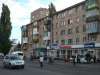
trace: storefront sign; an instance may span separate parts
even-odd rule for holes
[[[85,45],[84,43],[84,48],[95,48],[95,43],[86,43]]]
[[[60,48],[71,48],[71,45],[60,45]]]

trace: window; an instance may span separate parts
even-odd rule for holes
[[[72,9],[68,11],[68,13],[70,16],[73,12],[74,14],[74,9]]]
[[[56,32],[56,34],[57,36],[58,32]]]
[[[73,20],[69,19],[68,20],[68,24],[72,24],[73,22]]]
[[[78,5],[75,9],[76,14],[78,11]]]
[[[72,34],[72,29],[68,29],[68,34]]]
[[[65,17],[65,13],[64,12],[61,14],[61,18],[64,18]]]
[[[69,45],[73,43],[72,39],[68,39],[68,43]]]
[[[65,35],[66,34],[64,29],[63,31],[62,29],[61,34],[61,35]]]
[[[97,37],[95,34],[91,34],[93,35],[88,35],[89,39],[89,41],[96,41]]]
[[[76,44],[79,44],[80,38],[78,36],[76,39]]]
[[[76,19],[78,23],[80,20],[79,18]]]
[[[65,26],[65,21],[62,21],[61,24],[61,26]]]
[[[86,14],[82,15],[82,21],[85,21],[86,19],[85,15]]]
[[[86,27],[87,26],[83,25],[83,32],[86,32]]]
[[[70,19],[68,19],[68,24],[72,24],[70,22]]]
[[[65,40],[61,40],[61,44],[64,45],[65,45]]]
[[[83,42],[86,42],[86,37],[83,37]]]
[[[76,33],[79,33],[79,26],[77,26],[76,29]]]

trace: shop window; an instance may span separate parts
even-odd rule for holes
[[[72,39],[68,39],[68,43],[69,45],[73,44],[73,40]]]

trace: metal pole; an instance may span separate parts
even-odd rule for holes
[[[50,45],[52,45],[53,41],[53,17],[51,17],[51,41]]]

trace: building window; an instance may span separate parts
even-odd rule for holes
[[[74,9],[72,9],[68,11],[68,13],[70,16],[73,12],[74,14]]]
[[[85,21],[86,20],[85,15],[86,14],[82,15],[82,21]]]
[[[64,18],[65,17],[65,13],[64,12],[61,14],[61,18]]]
[[[79,44],[80,40],[80,38],[78,36],[76,39],[76,44]]]
[[[89,41],[96,41],[97,37],[96,34],[90,34],[92,35],[88,35]]]
[[[68,24],[72,24],[73,22],[73,20],[69,19],[68,20]]]
[[[68,34],[72,34],[72,29],[68,29]]]
[[[68,39],[68,43],[69,45],[73,44],[73,40],[72,39]]]
[[[65,45],[65,40],[61,40],[61,44],[64,45]]]
[[[61,35],[65,35],[66,34],[65,30],[62,30],[61,33]]]
[[[68,19],[68,24],[72,24],[70,22],[70,19]]]
[[[83,25],[83,32],[86,32],[86,27],[87,26]]]
[[[78,5],[75,9],[76,14],[78,11]]]
[[[78,23],[80,20],[79,18],[76,19]]]
[[[77,26],[76,29],[76,33],[79,33],[79,26]]]
[[[86,42],[86,37],[83,37],[83,42]]]

